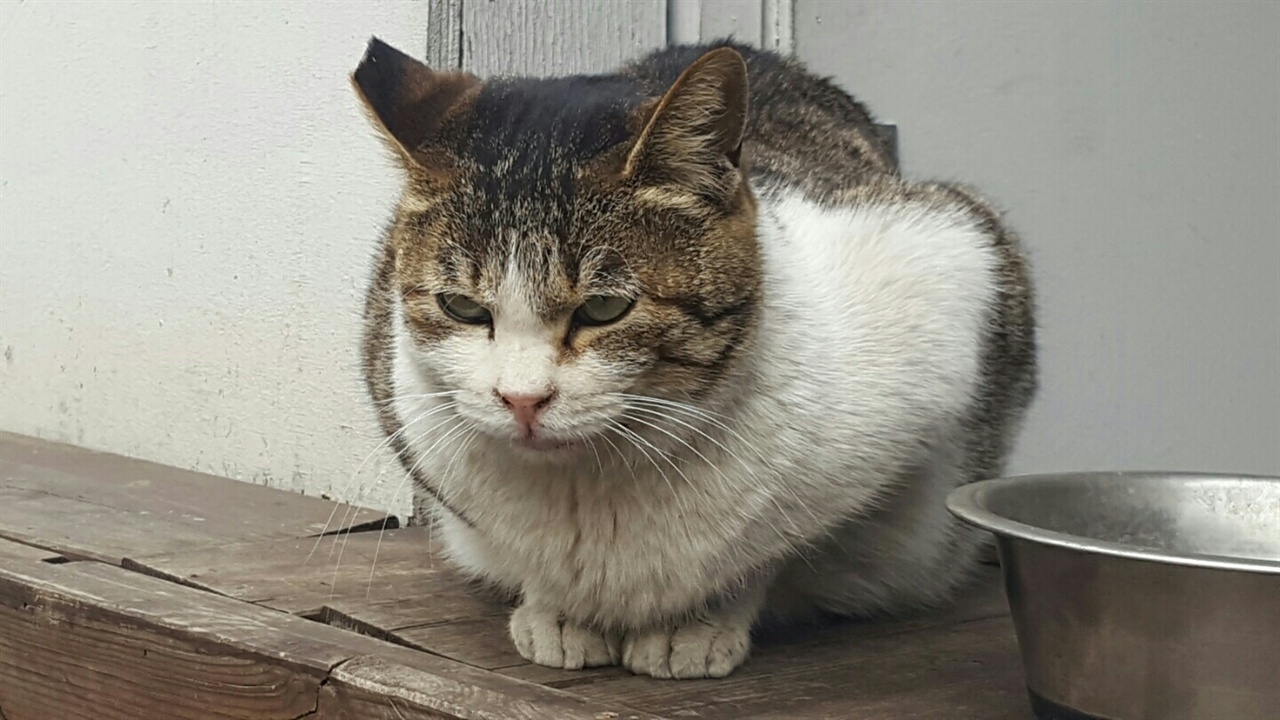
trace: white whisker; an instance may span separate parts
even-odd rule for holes
[[[336,590],[336,586],[342,557],[346,548],[350,533],[343,533],[343,540],[339,547],[334,569],[333,578],[331,585],[331,597]],[[425,455],[424,453],[419,459],[409,470],[402,479],[393,492],[393,495],[398,495],[406,482],[413,478],[414,471]],[[455,418],[447,417],[419,436],[414,442],[420,441],[437,428]],[[381,541],[382,533],[385,532],[386,524],[385,521],[379,537],[379,544]],[[446,438],[457,426],[445,432]],[[433,449],[441,440],[437,440],[432,446]],[[338,545],[335,535],[335,545]]]
[[[423,413],[391,435],[386,442],[390,442],[395,437],[402,434],[410,427],[420,421],[441,412],[449,410],[456,406],[456,403],[445,403],[429,410]],[[372,490],[372,486],[361,489],[351,501],[347,503],[347,509],[344,513],[340,524],[345,528],[349,515],[353,512],[358,512],[357,508],[357,504],[363,500],[368,492]],[[420,435],[410,444],[418,442],[428,434],[436,429],[439,425],[439,422]],[[337,535],[335,535],[329,556],[331,559],[334,547],[337,543]],[[337,508],[336,504],[334,510],[331,514],[330,521]],[[348,480],[348,485],[355,477],[354,473],[352,478]],[[372,457],[372,453],[365,459]],[[326,530],[329,524],[326,523]]]
[[[379,452],[394,442],[395,438],[402,435],[409,427],[434,414],[435,409],[422,414],[405,424],[395,432],[389,435],[369,452],[343,484],[344,490],[336,495],[334,507],[317,537],[316,542],[304,561],[304,565],[308,563],[328,531],[336,514],[338,507],[345,503],[340,498],[345,495],[345,488],[355,480],[365,465]],[[346,521],[352,507],[352,503],[346,503],[348,507],[343,516],[342,525],[346,526]]]

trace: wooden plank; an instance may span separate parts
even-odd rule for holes
[[[463,30],[462,21],[462,0],[429,0],[428,8],[427,41],[425,51],[425,61],[428,66],[437,69],[457,69],[461,67]]]
[[[315,540],[289,540],[207,549],[124,560],[127,568],[292,613],[307,615],[335,626],[350,629],[486,669],[506,668],[528,664],[515,650],[505,629],[509,607],[477,590],[438,556],[427,527],[415,527],[385,532],[379,548],[378,533],[355,534],[342,539],[325,539],[312,556]]]
[[[327,606],[346,613],[366,607],[394,628],[492,613],[493,605],[469,592],[465,580],[435,555],[428,528],[414,527],[385,532],[367,532],[334,537],[269,541],[124,558],[124,567],[291,613],[314,615]]]
[[[463,68],[484,75],[527,74],[541,76],[605,72],[666,43],[666,0],[629,0],[625,2],[582,2],[578,0],[524,0],[520,2],[463,2]]]
[[[125,554],[146,554],[256,540],[302,537],[330,530],[380,522],[388,516],[380,512],[352,509],[324,500],[153,463],[7,433],[0,433],[0,536],[73,554],[118,563]]]
[[[986,568],[979,579],[951,608],[900,620],[839,623],[829,627],[775,633],[759,640],[748,663],[724,680],[657,682],[620,673],[595,672],[578,678],[568,673],[530,666],[503,669],[501,673],[569,690],[584,697],[612,699],[654,713],[674,717],[727,718],[841,718],[851,717],[1024,719],[1028,713],[1016,640],[994,569]]]
[[[45,564],[18,568],[0,567],[0,697],[9,720],[55,717],[68,719],[236,718],[369,717],[362,709],[374,705],[393,709],[405,717],[486,718],[652,718],[616,703],[587,701],[564,692],[533,685],[261,607],[184,587],[100,563]],[[322,697],[321,686],[334,688]]]
[[[269,659],[249,649],[243,639],[271,630],[261,617],[243,616],[212,605],[173,593],[174,586],[97,563],[75,563],[42,567],[0,568],[0,697],[10,720],[56,717],[134,720],[141,717],[192,718],[296,718],[314,709],[316,696],[328,669],[352,654],[313,645],[298,636],[284,658]]]
[[[0,487],[0,537],[46,548],[51,551],[118,564],[126,552],[144,548],[154,552],[162,548],[180,548],[219,545],[227,540],[196,526],[185,526],[141,513],[133,513],[78,500],[73,500],[37,491]]]
[[[398,629],[391,632],[398,641],[452,659],[489,670],[504,668],[531,666],[519,654],[509,636],[507,627],[508,615],[504,612],[483,617],[462,619],[446,622]]]
[[[824,658],[829,653],[839,653],[867,638],[908,634],[970,621],[1008,616],[1008,609],[999,580],[998,571],[992,568],[984,568],[975,579],[972,586],[961,592],[954,604],[937,610],[897,619],[842,623],[818,629],[777,631],[756,640],[756,647],[748,664],[741,672],[745,672],[782,651],[801,664],[806,664],[806,657]],[[566,671],[526,663],[518,665],[491,667],[502,674],[557,688],[573,688],[610,679],[630,677],[628,672],[619,668],[596,668],[578,671]],[[456,659],[467,661],[469,657],[459,653]],[[813,672],[822,674],[822,667],[812,667]],[[491,651],[477,649],[478,654]]]
[[[675,717],[742,718],[966,718],[997,720],[1025,720],[1029,711],[1011,621],[1006,618],[993,618],[875,637],[844,644],[828,643],[820,648],[772,645],[759,648],[752,661],[727,679],[662,683],[636,677],[622,677],[571,686],[573,693],[592,698],[609,698],[659,714]]]
[[[26,564],[40,562],[60,562],[65,560],[60,554],[45,549],[6,540],[0,539],[0,565],[9,566],[15,566],[19,563]]]
[[[769,715],[768,697],[811,702],[821,712],[835,713],[848,700],[844,683],[832,679],[847,671],[867,680],[850,707],[875,709],[879,703],[899,702],[895,694],[906,690],[890,681],[899,674],[911,674],[912,663],[953,663],[958,676],[932,669],[939,681],[920,691],[936,710],[955,702],[959,708],[969,707],[959,689],[971,682],[986,688],[973,691],[984,703],[1014,699],[1019,712],[1023,709],[1016,649],[1007,626],[1007,610],[995,568],[985,568],[975,585],[949,609],[898,620],[844,624],[805,633],[790,632],[762,638],[750,663],[728,680],[654,696],[654,688],[673,685],[631,676],[620,667],[565,671],[528,664],[513,650],[506,631],[506,608],[471,591],[463,579],[435,555],[427,527],[390,531],[384,536],[372,587],[368,585],[368,571],[377,544],[376,534],[351,535],[335,585],[330,565],[310,568],[303,563],[313,542],[281,541],[146,559],[148,568],[225,593],[291,610],[317,605],[325,621],[503,675],[662,714],[695,712],[707,717]],[[947,644],[950,629],[994,618],[999,622]],[[894,649],[908,653],[888,674],[873,658]],[[942,659],[921,655],[941,647]],[[360,704],[358,693],[349,702]]]
[[[658,720],[659,716],[630,709],[613,701],[608,701],[592,706],[571,695],[560,693],[558,703],[554,705],[545,700],[535,703],[494,696],[486,690],[474,688],[471,695],[461,697],[456,692],[448,701],[433,693],[440,680],[435,677],[424,678],[422,672],[406,665],[397,665],[377,657],[361,657],[337,668],[320,699],[319,714],[323,718],[398,720],[413,718],[434,719],[438,717],[511,718],[591,718],[595,720]],[[346,702],[340,710],[329,705]],[[549,694],[557,691],[539,688]]]
[[[704,43],[730,37],[739,42],[760,47],[764,33],[764,0],[700,0],[700,32]]]

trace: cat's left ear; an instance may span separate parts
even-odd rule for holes
[[[458,116],[481,86],[481,81],[472,74],[460,72],[437,72],[375,37],[370,40],[365,55],[351,77],[352,84],[374,122],[390,145],[410,167],[434,169],[431,165],[440,163],[440,145],[449,120]]]
[[[624,174],[646,185],[677,185],[701,194],[716,195],[729,189],[726,181],[737,177],[748,111],[748,86],[747,67],[741,55],[731,47],[721,47],[706,53],[686,69],[656,105],[627,158]]]

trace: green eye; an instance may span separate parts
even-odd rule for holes
[[[635,302],[630,298],[615,296],[591,296],[574,312],[575,321],[582,325],[602,325],[615,322],[623,317]]]
[[[442,293],[437,296],[439,304],[444,313],[453,319],[463,323],[474,324],[484,324],[490,322],[491,316],[488,310],[471,299],[459,294]]]

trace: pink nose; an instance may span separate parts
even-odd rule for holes
[[[538,415],[550,405],[554,397],[554,392],[539,394],[498,393],[499,399],[510,411],[521,428],[527,432],[531,431]]]

